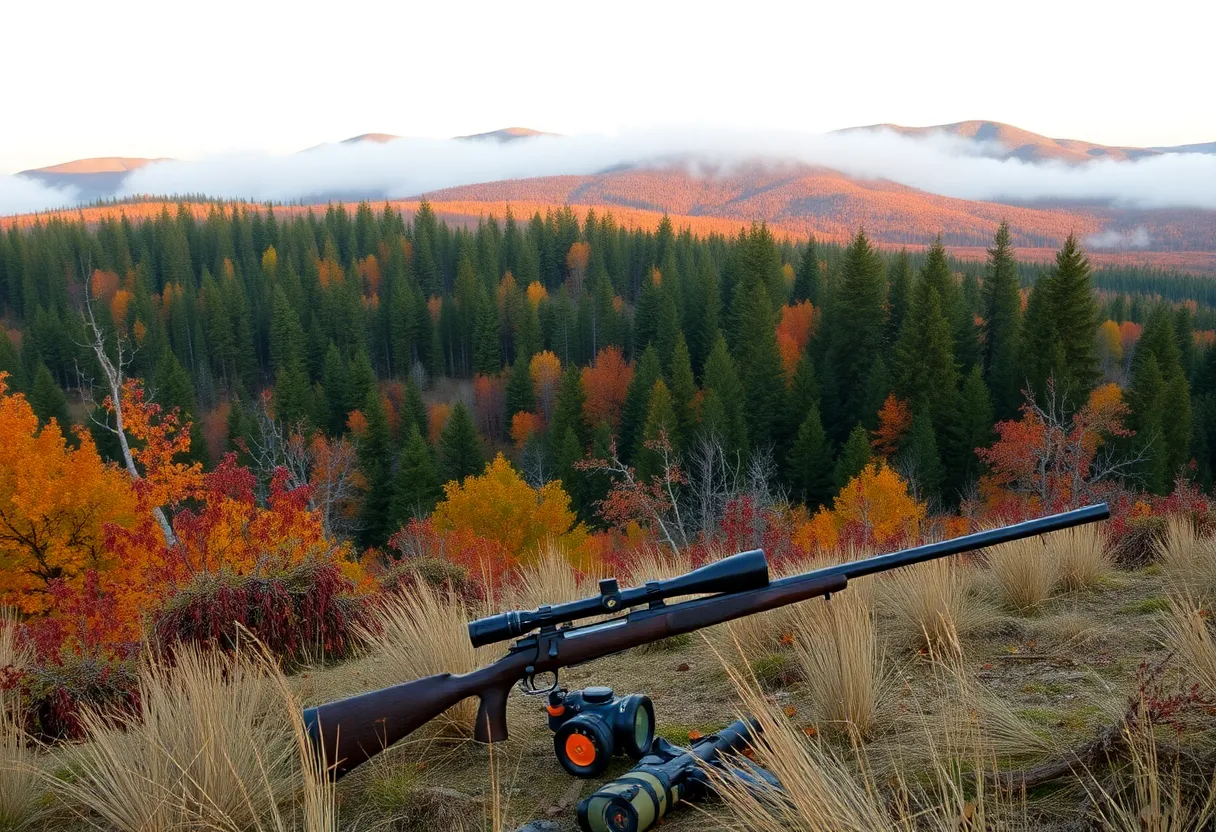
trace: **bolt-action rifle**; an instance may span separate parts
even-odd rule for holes
[[[460,675],[438,674],[305,710],[304,718],[313,742],[322,750],[333,777],[339,777],[468,697],[480,698],[473,737],[481,743],[507,740],[506,702],[516,683],[528,695],[543,695],[557,688],[559,670],[674,636],[843,590],[852,579],[1109,518],[1107,504],[1097,504],[1055,515],[811,571],[770,582],[765,554],[760,549],[739,553],[668,580],[647,582],[643,587],[621,589],[616,579],[601,580],[599,596],[528,611],[510,611],[469,622],[469,636],[476,647],[519,638],[502,659],[475,671]],[[577,620],[615,614],[609,620],[579,625]],[[668,599],[689,595],[708,596],[668,604]],[[545,686],[537,686],[537,678],[547,678]]]

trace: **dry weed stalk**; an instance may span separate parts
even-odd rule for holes
[[[989,567],[998,587],[1002,602],[1011,609],[1021,614],[1032,614],[1038,611],[1049,598],[1056,581],[1055,563],[1050,550],[1038,537],[1032,537],[992,547],[986,550]]]
[[[1097,525],[1088,524],[1056,532],[1046,536],[1046,544],[1055,563],[1056,579],[1060,588],[1067,592],[1085,589],[1093,586],[1111,570],[1111,560],[1108,554],[1105,537]]]
[[[417,582],[408,588],[393,594],[381,603],[375,614],[376,626],[358,629],[358,634],[369,648],[375,669],[376,681],[384,685],[441,673],[460,674],[475,671],[490,655],[486,648],[474,648],[469,640],[467,625],[470,615],[466,605],[453,592],[434,588],[424,582]],[[472,737],[477,708],[476,699],[469,699],[458,704],[432,722],[440,732],[449,736]]]
[[[522,609],[529,609],[571,601],[597,594],[598,575],[581,575],[571,564],[561,550],[548,544],[542,550],[536,561],[521,570],[518,586],[514,589],[506,606]]]

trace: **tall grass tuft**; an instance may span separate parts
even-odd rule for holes
[[[865,592],[851,591],[834,596],[831,600],[795,605],[793,650],[814,705],[816,719],[821,727],[832,728],[848,735],[865,738],[873,735],[884,687],[882,655],[877,640],[871,606]]]
[[[990,571],[996,582],[1002,603],[1017,613],[1024,614],[1035,614],[1050,597],[1056,581],[1055,563],[1050,550],[1040,538],[1028,538],[988,548],[987,555]]]
[[[1163,570],[1167,587],[1172,595],[1192,598],[1209,606],[1216,605],[1216,542],[1199,536],[1190,517],[1174,515],[1168,518],[1164,538],[1156,543],[1157,558]]]
[[[24,711],[17,685],[10,688],[0,685],[0,830],[15,832],[29,828],[38,821],[42,813],[44,790],[41,772],[24,727]],[[16,640],[16,621],[8,612],[0,612],[0,669],[18,673],[28,666],[30,655]]]
[[[89,741],[74,748],[71,757],[72,778],[54,783],[57,793],[79,808],[90,810],[107,826],[123,832],[167,832],[185,829],[246,830],[272,822],[280,804],[296,792],[301,776],[299,754],[302,725],[291,726],[296,705],[284,699],[282,683],[274,681],[275,669],[241,651],[229,655],[185,646],[176,651],[172,668],[150,658],[141,670],[139,713],[114,715],[86,709],[82,716]]]
[[[1182,666],[1201,683],[1212,696],[1216,696],[1216,643],[1209,611],[1205,609],[1197,602],[1183,598],[1172,598],[1170,602],[1170,616],[1166,619],[1165,628],[1168,643],[1178,654]]]
[[[599,576],[583,574],[574,568],[561,550],[553,546],[544,546],[535,562],[522,568],[518,585],[510,594],[509,605],[522,609],[532,609],[545,605],[553,605],[592,596],[598,593],[597,581]]]
[[[629,586],[640,586],[651,580],[664,580],[678,576],[694,569],[690,553],[686,549],[676,553],[667,548],[648,545],[630,558],[627,565]]]
[[[474,648],[469,641],[467,626],[470,615],[465,603],[453,592],[418,581],[411,586],[389,596],[377,607],[374,626],[358,628],[359,635],[367,645],[374,660],[375,681],[385,684],[447,672],[457,674],[475,671],[490,654],[485,648]],[[432,722],[442,734],[455,737],[472,737],[478,707],[475,699],[467,699],[452,708]]]
[[[940,559],[892,571],[878,581],[878,607],[886,616],[884,624],[893,641],[901,647],[945,653],[961,650],[961,638],[977,629],[986,619],[985,609],[973,592],[973,569],[951,559]]]
[[[730,662],[723,662],[741,700],[741,707],[757,719],[763,732],[754,743],[756,762],[776,776],[784,790],[778,794],[752,787],[716,768],[708,771],[730,817],[725,827],[760,832],[784,832],[794,829],[804,832],[920,832],[955,832],[981,829],[996,832],[1024,828],[1006,802],[996,800],[984,790],[976,791],[963,771],[991,771],[986,760],[979,755],[969,756],[937,738],[929,737],[927,761],[912,778],[906,768],[893,769],[889,778],[875,774],[864,747],[854,743],[849,757],[821,739],[810,739],[806,733],[774,707],[751,680],[733,670]]]
[[[1055,563],[1057,584],[1063,591],[1070,592],[1085,589],[1093,586],[1111,570],[1111,560],[1107,551],[1106,540],[1101,530],[1095,525],[1089,524],[1056,532],[1046,537],[1046,544]]]

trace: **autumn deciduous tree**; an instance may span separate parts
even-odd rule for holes
[[[570,508],[570,499],[559,482],[550,482],[536,489],[530,486],[500,453],[480,475],[467,477],[463,482],[449,482],[444,487],[445,498],[437,505],[432,518],[437,531],[444,533],[462,530],[499,544],[514,558],[526,559],[535,555],[541,543],[551,542],[568,553],[575,552],[586,538],[586,531]]]
[[[111,465],[103,463],[90,436],[82,431],[78,436],[79,448],[70,448],[56,423],[39,429],[37,417],[23,395],[8,393],[4,376],[0,374],[0,602],[28,613],[45,613],[51,605],[50,582],[61,581],[70,588],[80,587],[87,571],[106,567],[109,555],[104,546],[106,524],[131,524],[136,516],[136,496],[126,475]]]
[[[606,422],[615,430],[619,428],[622,411],[633,375],[633,364],[625,361],[621,349],[615,345],[600,350],[593,364],[582,369],[583,387],[586,395],[585,408],[585,419],[593,427]]]
[[[776,331],[778,346],[787,380],[792,379],[801,357],[813,333],[816,310],[809,301],[802,301],[794,304],[782,307],[780,319]]]
[[[871,446],[878,455],[888,458],[897,452],[904,437],[912,426],[912,414],[906,401],[897,398],[889,393],[878,415],[880,421],[871,441]]]
[[[912,539],[916,537],[920,522],[925,517],[926,507],[911,496],[906,482],[883,462],[871,462],[841,490],[834,502],[833,510],[838,528],[845,534],[855,529],[863,545],[887,543],[894,540]]]
[[[535,398],[541,415],[547,420],[551,417],[562,375],[561,360],[552,352],[547,350],[534,355],[531,359],[529,370],[533,385]]]
[[[1107,384],[1092,391],[1085,406],[1070,417],[1061,398],[1049,383],[1042,406],[1031,398],[1023,406],[1021,419],[1001,422],[996,425],[997,441],[988,448],[977,449],[977,454],[991,472],[980,480],[981,493],[989,503],[998,502],[1009,492],[1021,495],[1034,511],[1051,511],[1074,507],[1102,495],[1103,491],[1118,484],[1120,478],[1134,470],[1141,459],[1119,456],[1112,440],[1131,435],[1124,423],[1129,410],[1117,385]]]

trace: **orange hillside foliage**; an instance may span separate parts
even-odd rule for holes
[[[487,466],[483,474],[468,477],[462,482],[449,482],[444,486],[445,498],[437,506],[432,517],[436,530],[441,533],[466,530],[477,536],[500,544],[511,557],[518,559],[533,557],[542,543],[550,541],[569,555],[576,555],[588,535],[570,507],[570,499],[559,482],[553,481],[535,489],[528,485],[500,452]]]
[[[433,445],[438,443],[441,433],[446,425],[452,409],[450,404],[442,402],[428,404],[428,437]]]
[[[522,448],[533,435],[540,431],[541,425],[540,419],[535,413],[520,411],[513,415],[510,431],[511,437],[517,448]]]
[[[0,604],[14,607],[27,614],[47,612],[49,601],[48,582],[58,579],[78,589],[87,570],[106,567],[109,557],[103,542],[106,524],[130,524],[136,516],[136,496],[126,475],[113,466],[103,463],[88,432],[78,434],[79,448],[68,447],[60,428],[54,421],[39,430],[38,420],[22,393],[7,393],[6,374],[0,374]]]

